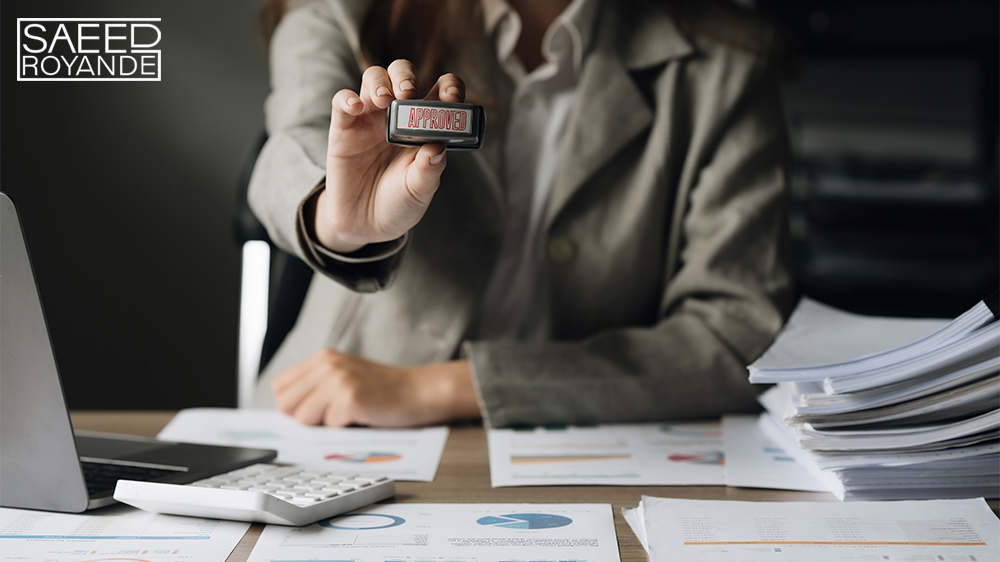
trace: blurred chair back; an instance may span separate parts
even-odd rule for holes
[[[313,273],[304,262],[274,245],[263,226],[249,208],[247,194],[250,177],[258,154],[266,141],[266,135],[261,135],[244,164],[239,181],[237,210],[234,222],[235,236],[242,249],[238,383],[238,407],[248,407],[252,399],[258,376],[270,360],[296,321]]]

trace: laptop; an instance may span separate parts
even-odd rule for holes
[[[141,437],[73,431],[20,221],[12,200],[0,192],[0,506],[66,512],[81,512],[115,503],[112,496],[118,478],[176,483],[188,483],[245,466],[274,459],[278,452],[270,450],[165,442]]]

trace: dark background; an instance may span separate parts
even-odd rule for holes
[[[175,408],[209,405],[235,406],[240,254],[233,227],[240,167],[263,129],[262,104],[267,91],[266,55],[255,34],[256,1],[6,0],[2,6],[2,122],[1,188],[16,202],[25,230],[70,408]],[[16,82],[15,35],[17,17],[160,17],[162,82]]]
[[[1000,244],[998,183],[998,79],[1000,75],[1000,3],[993,0],[758,0],[758,5],[782,23],[798,50],[798,74],[785,85],[786,108],[793,146],[792,221],[798,282],[805,295],[856,312],[885,315],[954,317],[998,288]]]
[[[2,4],[0,187],[13,198],[21,213],[70,407],[78,409],[159,409],[235,405],[240,255],[234,227],[241,170],[263,131],[262,104],[267,91],[266,58],[254,30],[257,1],[7,0]],[[998,1],[867,0],[863,1],[759,0],[785,27],[800,52],[798,76],[787,83],[787,97],[796,164],[793,195],[798,272],[805,293],[844,308],[871,313],[951,316],[998,287],[997,139]],[[17,82],[14,59],[16,17],[159,17],[163,69],[161,82]]]

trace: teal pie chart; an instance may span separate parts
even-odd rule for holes
[[[484,526],[491,526],[516,529],[548,529],[562,527],[572,524],[572,519],[560,515],[533,513],[523,513],[521,514],[512,514],[496,516],[488,516],[478,519],[477,523]]]

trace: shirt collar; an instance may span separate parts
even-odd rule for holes
[[[568,32],[572,42],[574,72],[578,72],[582,65],[583,57],[592,42],[594,22],[598,0],[572,0],[565,10],[553,21],[543,38],[543,50],[547,50],[555,29],[562,27]],[[498,58],[502,61],[510,56],[517,43],[522,29],[520,17],[506,0],[482,0],[485,35],[495,38]]]

